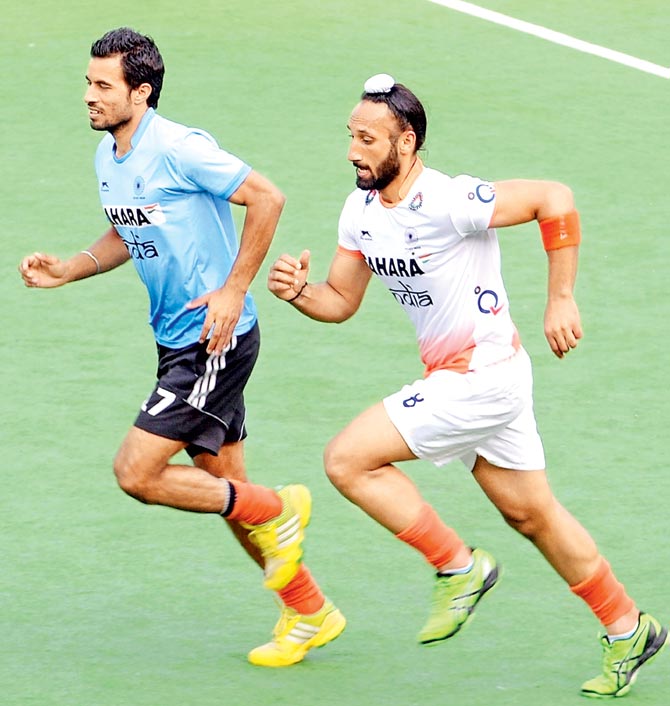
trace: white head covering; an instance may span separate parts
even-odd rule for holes
[[[369,94],[380,94],[389,93],[395,84],[395,79],[388,74],[381,73],[371,77],[364,83],[364,91]]]

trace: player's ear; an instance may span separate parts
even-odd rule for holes
[[[412,154],[415,152],[416,142],[416,135],[414,131],[410,129],[403,131],[399,142],[401,154]]]
[[[152,92],[152,86],[148,83],[142,83],[139,87],[133,90],[133,102],[136,104],[140,104],[144,102],[148,102],[149,97]]]

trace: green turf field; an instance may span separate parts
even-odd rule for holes
[[[0,227],[3,241],[0,288],[4,309],[2,348],[2,489],[0,505],[0,703],[4,706],[403,706],[452,703],[461,706],[566,706],[583,703],[578,686],[599,670],[598,624],[531,547],[502,522],[459,463],[440,470],[419,462],[406,467],[430,501],[469,542],[489,549],[504,563],[505,577],[466,632],[448,644],[420,649],[414,638],[425,617],[432,584],[429,566],[337,494],[321,471],[321,450],[329,438],[361,409],[422,373],[408,321],[376,282],[357,317],[342,326],[316,325],[266,293],[265,268],[254,285],[264,334],[263,352],[247,393],[249,476],[259,483],[307,482],[314,495],[314,515],[306,543],[309,567],[350,621],[343,637],[291,669],[266,671],[246,664],[246,651],[268,639],[277,611],[258,574],[217,519],[139,505],[117,489],[111,469],[112,455],[152,384],[155,364],[144,291],[131,266],[55,291],[25,290],[15,269],[22,255],[37,249],[66,256],[89,245],[105,228],[94,177],[93,154],[100,135],[90,131],[82,99],[90,43],[111,27],[128,24],[155,37],[168,66],[160,113],[211,131],[225,147],[274,180],[289,197],[270,257],[311,247],[314,278],[323,277],[335,247],[338,211],[353,185],[345,123],[368,75],[385,70],[414,89],[429,112],[426,163],[452,173],[468,172],[494,180],[515,177],[559,179],[574,188],[584,230],[578,291],[586,338],[565,361],[555,360],[541,334],[547,263],[535,225],[501,234],[512,313],[535,364],[537,414],[556,495],[589,529],[639,605],[668,623],[670,476],[666,467],[668,320],[670,81],[418,0],[308,0],[182,3],[119,0],[109,6],[75,0],[58,6],[44,0],[2,4],[0,58],[2,62]],[[666,0],[482,1],[484,6],[668,67],[670,15]],[[644,672],[627,703],[666,706],[670,698],[670,653]]]

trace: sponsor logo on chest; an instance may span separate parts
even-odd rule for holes
[[[413,277],[426,274],[415,258],[407,258],[379,257],[367,256],[366,260],[371,271],[379,276],[408,277]]]
[[[167,221],[164,213],[161,208],[160,204],[154,203],[140,206],[136,205],[130,206],[119,206],[107,205],[103,206],[104,211],[110,223],[116,226],[124,226],[138,228],[161,225]]]

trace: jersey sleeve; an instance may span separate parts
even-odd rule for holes
[[[356,194],[352,193],[347,199],[340,215],[338,226],[338,251],[342,251],[355,257],[360,255],[360,248],[358,240],[358,234],[354,226],[354,201]]]
[[[495,188],[493,183],[474,177],[466,175],[461,175],[451,179],[450,190],[450,216],[456,230],[461,237],[465,237],[469,235],[487,230],[489,227],[495,206]]]
[[[224,199],[229,199],[246,178],[251,171],[251,167],[235,156],[219,147],[215,140],[209,134],[199,131],[192,131],[185,136],[168,156],[172,162],[177,174],[196,187]]]

